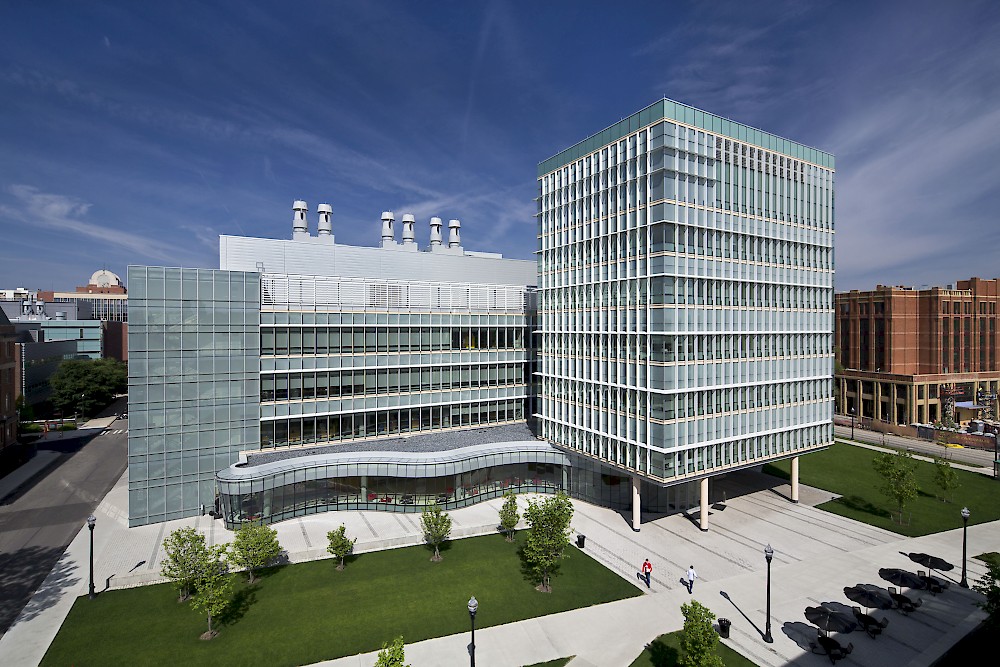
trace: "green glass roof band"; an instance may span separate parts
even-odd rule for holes
[[[792,157],[833,169],[835,165],[834,155],[736,122],[669,99],[664,98],[549,158],[538,164],[537,175],[542,176],[625,136],[660,120],[671,120],[696,126],[704,130],[756,145]]]

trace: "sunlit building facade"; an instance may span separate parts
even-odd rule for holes
[[[633,527],[637,529],[647,490],[659,489],[652,506],[676,505],[698,493],[703,528],[707,528],[708,478],[780,458],[791,458],[797,482],[797,456],[832,444],[834,159],[832,155],[664,98],[538,165],[539,284],[539,419],[541,436],[557,447],[631,479]]]

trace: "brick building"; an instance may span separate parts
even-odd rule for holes
[[[835,340],[838,365],[836,376],[836,411],[840,414],[884,421],[899,424],[928,423],[949,418],[961,423],[976,418],[996,418],[1000,367],[997,360],[997,304],[1000,299],[1000,280],[973,278],[944,287],[911,288],[882,286],[870,291],[853,291],[836,294]]]
[[[17,443],[17,413],[15,405],[17,394],[15,346],[16,335],[13,327],[2,311],[0,311],[0,470],[6,469],[5,463]]]

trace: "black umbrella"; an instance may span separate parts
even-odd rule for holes
[[[839,632],[844,633],[851,632],[859,626],[852,617],[837,609],[828,606],[824,603],[816,607],[807,607],[805,611],[805,617],[825,632]]]
[[[879,609],[889,609],[895,606],[895,605],[887,590],[872,584],[859,584],[853,587],[844,587],[844,595],[850,600],[864,606],[866,610],[874,608]]]
[[[921,589],[925,588],[926,584],[917,574],[897,568],[883,568],[879,570],[879,576],[883,579],[902,587]]]
[[[954,565],[938,557],[923,553],[908,553],[910,560],[926,567],[930,570],[949,571],[954,569]]]

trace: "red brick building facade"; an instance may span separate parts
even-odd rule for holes
[[[914,288],[878,286],[875,290],[837,293],[835,314],[836,378],[836,412],[863,418],[902,424],[935,422],[952,416],[957,423],[978,417],[996,419],[999,370],[997,355],[997,305],[1000,300],[1000,280],[972,278],[947,287]]]

